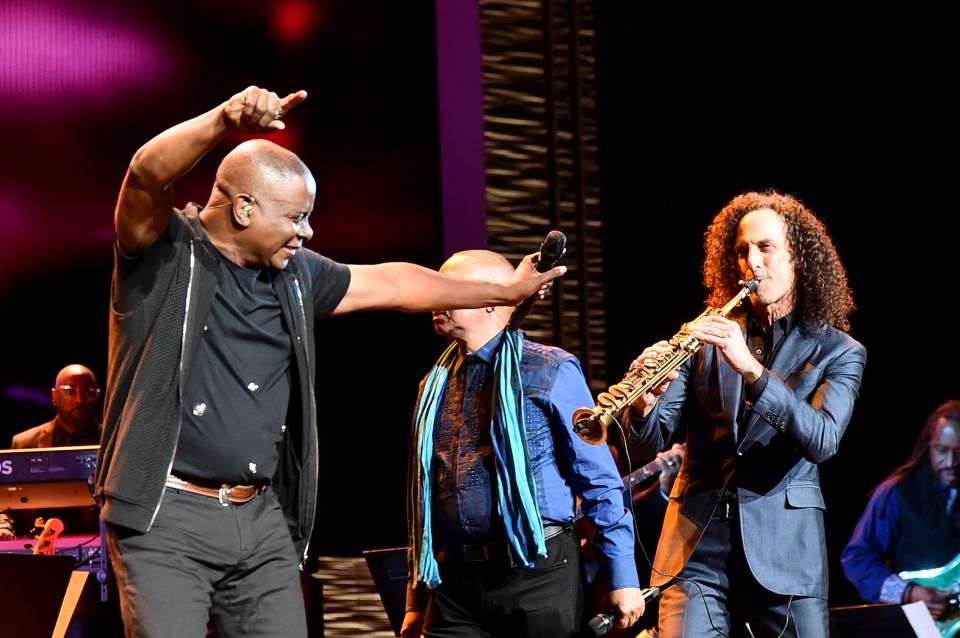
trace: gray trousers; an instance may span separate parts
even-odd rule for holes
[[[138,638],[205,638],[209,620],[213,621],[221,638],[250,636],[265,637],[305,637],[307,633],[297,555],[279,503],[271,490],[244,504],[223,506],[215,499],[167,488],[152,529],[144,535],[121,527],[109,526],[107,535],[110,557],[116,574],[126,635]]]
[[[714,636],[769,638],[781,636],[788,638],[826,638],[829,634],[827,601],[823,598],[787,596],[769,591],[756,581],[746,562],[739,532],[739,521],[713,519],[709,524],[690,560],[681,572],[683,579],[665,589],[660,604],[660,629],[662,638],[707,638]]]

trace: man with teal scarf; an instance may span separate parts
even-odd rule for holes
[[[603,555],[611,609],[617,613],[619,626],[630,626],[644,612],[633,555],[633,522],[623,504],[622,483],[607,447],[587,445],[574,434],[570,419],[575,408],[594,404],[577,359],[565,351],[525,340],[520,332],[506,330],[512,307],[492,307],[434,312],[435,330],[454,340],[424,380],[414,414],[409,493],[410,567],[407,608],[402,637],[463,637],[560,638],[578,633],[582,620],[584,600],[578,541],[572,528],[577,496],[582,498],[582,510],[597,526],[597,547]],[[455,254],[440,270],[468,279],[501,280],[515,270],[506,259],[494,252],[473,250]]]

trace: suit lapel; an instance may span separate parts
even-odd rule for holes
[[[715,348],[711,348],[718,367],[718,378],[723,416],[727,426],[733,434],[735,442],[738,436],[736,417],[739,411],[742,392],[742,378],[728,365],[723,356],[718,353]],[[742,334],[746,337],[745,321],[742,317],[737,320],[741,327]]]
[[[802,334],[796,325],[786,336],[772,362],[766,366],[773,375],[785,381],[806,363],[816,343],[816,339]],[[750,448],[752,444],[760,440],[764,433],[772,434],[772,430],[768,431],[763,428],[757,427],[757,422],[760,418],[756,412],[751,411],[747,416],[743,429],[744,435],[737,450],[740,454]]]
[[[719,382],[723,416],[727,426],[733,434],[735,442],[738,436],[736,417],[738,412],[742,394],[742,379],[726,362],[721,355],[714,351],[719,371]]]
[[[799,329],[795,326],[786,336],[774,359],[769,367],[778,377],[785,379],[794,373],[807,361],[810,351],[817,341],[813,338],[802,335]]]

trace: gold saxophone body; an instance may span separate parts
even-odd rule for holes
[[[670,349],[657,357],[644,361],[642,365],[631,367],[622,380],[598,396],[597,404],[594,408],[585,407],[577,409],[573,416],[574,429],[580,438],[591,444],[598,445],[606,441],[608,427],[617,420],[630,405],[640,397],[661,385],[673,371],[677,370],[684,362],[699,351],[703,345],[687,331],[687,323],[668,342]],[[719,315],[725,317],[747,297],[757,289],[757,280],[740,281],[743,288],[720,309],[706,308],[691,324],[707,315]]]

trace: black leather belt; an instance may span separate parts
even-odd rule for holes
[[[436,554],[437,563],[452,559],[472,563],[477,563],[506,557],[507,553],[506,543],[501,542],[481,544],[464,544],[442,549]],[[544,526],[544,539],[548,540],[574,528],[571,524],[550,524]]]
[[[738,500],[736,492],[723,490],[715,492],[712,496],[718,501],[713,511],[711,518],[721,520],[733,520],[737,518],[738,512]]]

